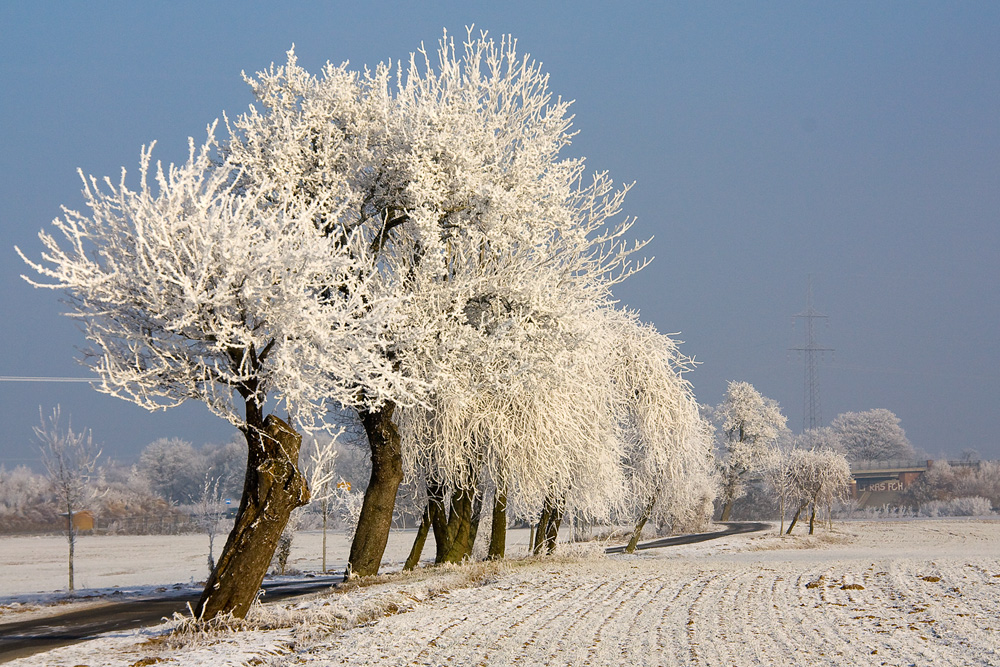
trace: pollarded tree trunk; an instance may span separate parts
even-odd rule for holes
[[[345,579],[357,576],[368,576],[377,574],[383,556],[391,526],[396,496],[403,477],[400,434],[392,418],[395,407],[395,403],[387,402],[380,408],[373,411],[360,410],[359,415],[367,435],[371,452],[371,473],[350,552]]]
[[[429,505],[425,510],[418,528],[413,545],[402,570],[413,570],[419,562],[424,547],[431,523],[430,515],[431,513]]]
[[[309,492],[305,479],[297,468],[301,438],[288,424],[271,414],[261,422],[259,407],[248,401],[247,424],[244,428],[248,446],[248,462],[243,494],[234,527],[194,611],[196,618],[209,620],[222,613],[230,613],[239,618],[244,618],[255,598],[274,554],[279,539],[292,511],[308,502]]]
[[[450,515],[448,523],[448,534],[449,542],[446,547],[445,554],[443,562],[459,563],[471,552],[472,518],[474,506],[473,498],[476,493],[474,489],[457,489],[452,494]]]
[[[534,537],[533,554],[538,556],[541,552],[544,544],[552,509],[549,498],[547,496],[536,528]]]
[[[467,549],[464,558],[471,559],[481,521],[483,500],[483,492],[480,492],[474,497]]]
[[[490,542],[488,553],[489,560],[502,560],[505,556],[505,548],[507,524],[507,495],[498,489],[496,493],[493,506]]]
[[[545,538],[546,551],[550,556],[555,552],[557,542],[558,534],[563,516],[561,504],[554,507],[550,515],[548,525],[546,529]]]
[[[450,529],[447,512],[444,503],[447,493],[444,485],[428,479],[426,484],[428,499],[428,511],[435,539],[435,563],[445,562],[445,558],[451,542],[449,534]]]

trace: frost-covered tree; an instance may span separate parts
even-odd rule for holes
[[[830,425],[839,447],[850,461],[871,460],[902,460],[913,459],[916,455],[913,447],[900,426],[900,419],[888,409],[875,409],[861,412],[849,412],[838,415]]]
[[[748,382],[729,382],[723,402],[713,412],[723,439],[724,456],[721,463],[723,509],[720,521],[728,521],[733,503],[744,494],[743,481],[748,474],[763,471],[770,452],[786,423],[786,418],[781,414],[779,405],[772,399],[764,397]]]
[[[42,460],[52,488],[66,517],[66,532],[68,543],[68,590],[72,593],[75,587],[74,578],[74,555],[76,539],[74,516],[94,494],[90,482],[95,473],[97,462],[101,452],[94,446],[91,431],[75,432],[70,422],[64,429],[60,424],[60,409],[57,405],[47,420],[39,409],[41,424],[33,429],[41,445]]]
[[[330,402],[356,403],[358,386],[365,386],[370,403],[406,394],[408,383],[387,363],[385,337],[394,322],[395,301],[379,295],[370,265],[359,265],[353,251],[368,240],[354,237],[334,243],[322,228],[322,216],[345,207],[333,191],[305,202],[278,188],[246,188],[236,167],[213,157],[216,145],[210,128],[208,140],[198,148],[192,142],[186,164],[156,169],[150,183],[151,149],[141,151],[139,189],[130,189],[124,170],[119,183],[83,178],[87,214],[67,209],[53,222],[58,236],[40,232],[45,250],[39,263],[20,256],[46,281],[32,285],[65,290],[73,318],[80,321],[90,346],[84,358],[100,379],[97,389],[155,411],[195,399],[239,428],[248,444],[246,475],[237,521],[195,612],[206,620],[224,611],[243,616],[253,600],[290,511],[308,500],[309,491],[297,466],[301,435],[273,412],[281,406],[300,430],[320,424]]]
[[[518,337],[567,338],[552,311],[557,297],[571,294],[554,312],[592,310],[575,288],[603,289],[599,275],[620,266],[620,237],[624,229],[604,225],[619,212],[623,196],[603,174],[584,182],[582,160],[558,158],[570,139],[568,103],[550,96],[546,77],[535,62],[517,54],[513,40],[471,36],[459,49],[445,36],[434,59],[422,50],[396,72],[388,63],[361,73],[330,64],[315,78],[298,66],[292,51],[284,67],[273,67],[249,80],[259,105],[233,122],[226,157],[241,167],[240,183],[255,190],[265,183],[306,203],[335,192],[344,207],[320,215],[320,229],[334,240],[360,238],[366,243],[352,245],[353,258],[377,270],[380,288],[400,297],[407,322],[393,329],[385,349],[386,361],[440,391],[456,373],[481,339],[498,343],[495,359],[517,346]],[[385,546],[405,455],[398,424],[401,407],[390,395],[374,402],[361,384],[356,407],[371,447],[371,473],[349,560],[351,574],[376,573]],[[467,437],[457,445],[465,453],[424,469],[458,477],[458,500],[471,500],[471,477],[482,474],[469,449],[500,446]],[[515,369],[524,355],[498,362]],[[350,294],[351,285],[333,284],[330,288]],[[432,400],[436,415],[448,397]],[[530,352],[537,357],[542,346],[538,342]],[[551,296],[547,291],[569,281]]]
[[[33,507],[41,504],[46,493],[48,484],[45,478],[32,472],[27,466],[19,465],[9,471],[0,463],[0,513],[13,516],[22,516]]]
[[[159,438],[144,448],[136,465],[137,470],[147,478],[153,491],[168,501],[177,504],[186,504],[198,501],[204,492],[205,471],[203,463],[191,443],[177,438]]]
[[[798,501],[798,506],[786,534],[791,533],[802,511],[810,507],[809,526],[809,535],[813,534],[817,507],[826,504],[831,504],[834,500],[845,497],[851,480],[850,467],[844,455],[829,448],[811,449],[794,448],[788,454],[788,473],[793,495]]]
[[[691,386],[681,375],[692,367],[690,360],[680,354],[676,342],[647,325],[642,325],[632,319],[622,322],[613,378],[620,400],[619,415],[627,448],[624,463],[627,472],[626,505],[635,527],[626,549],[628,553],[634,552],[646,521],[652,520],[660,523],[689,522],[693,513],[711,506],[714,495],[712,481],[711,428],[701,419]]]

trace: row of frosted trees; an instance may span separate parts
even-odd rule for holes
[[[42,260],[24,259],[40,276],[38,286],[63,289],[90,345],[84,357],[100,378],[99,389],[155,411],[196,399],[243,431],[248,448],[245,483],[236,523],[195,610],[200,617],[247,613],[290,514],[311,496],[298,462],[302,433],[330,428],[346,411],[367,435],[373,465],[349,559],[349,575],[377,573],[387,539],[397,490],[405,475],[419,482],[426,496],[426,530],[434,530],[438,561],[460,560],[470,554],[483,507],[493,516],[489,554],[504,556],[504,528],[513,516],[537,523],[540,549],[553,542],[564,515],[595,519],[631,514],[636,523],[708,512],[714,495],[711,433],[682,374],[690,365],[673,341],[615,305],[610,288],[638,269],[622,208],[627,188],[616,189],[606,174],[585,175],[583,160],[559,156],[572,137],[568,103],[550,94],[546,75],[508,39],[471,35],[458,49],[446,35],[435,54],[416,53],[407,64],[385,64],[362,72],[328,64],[317,77],[299,67],[291,50],[286,63],[247,79],[257,103],[192,147],[186,164],[163,167],[143,148],[137,185],[84,177],[85,213],[65,209],[52,234],[42,232]]]
[[[830,428],[809,430],[793,438],[786,432],[786,419],[775,401],[763,396],[748,382],[730,382],[723,402],[713,410],[712,418],[721,430],[720,485],[721,521],[728,521],[734,502],[745,494],[747,479],[762,480],[777,498],[782,532],[787,512],[794,513],[786,533],[791,533],[804,510],[809,512],[809,534],[814,533],[817,510],[825,508],[830,509],[835,501],[845,499],[851,480],[850,466],[844,453],[838,450],[836,438]],[[787,446],[779,447],[779,440],[784,440]]]

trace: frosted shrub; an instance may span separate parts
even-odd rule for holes
[[[946,501],[936,500],[920,504],[918,512],[919,516],[934,517],[975,516],[993,515],[992,503],[986,498],[978,496],[957,498]]]

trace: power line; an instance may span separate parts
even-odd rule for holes
[[[63,377],[38,377],[16,376],[0,376],[0,382],[45,382],[68,383],[91,383],[100,382],[100,378],[85,378]]]

